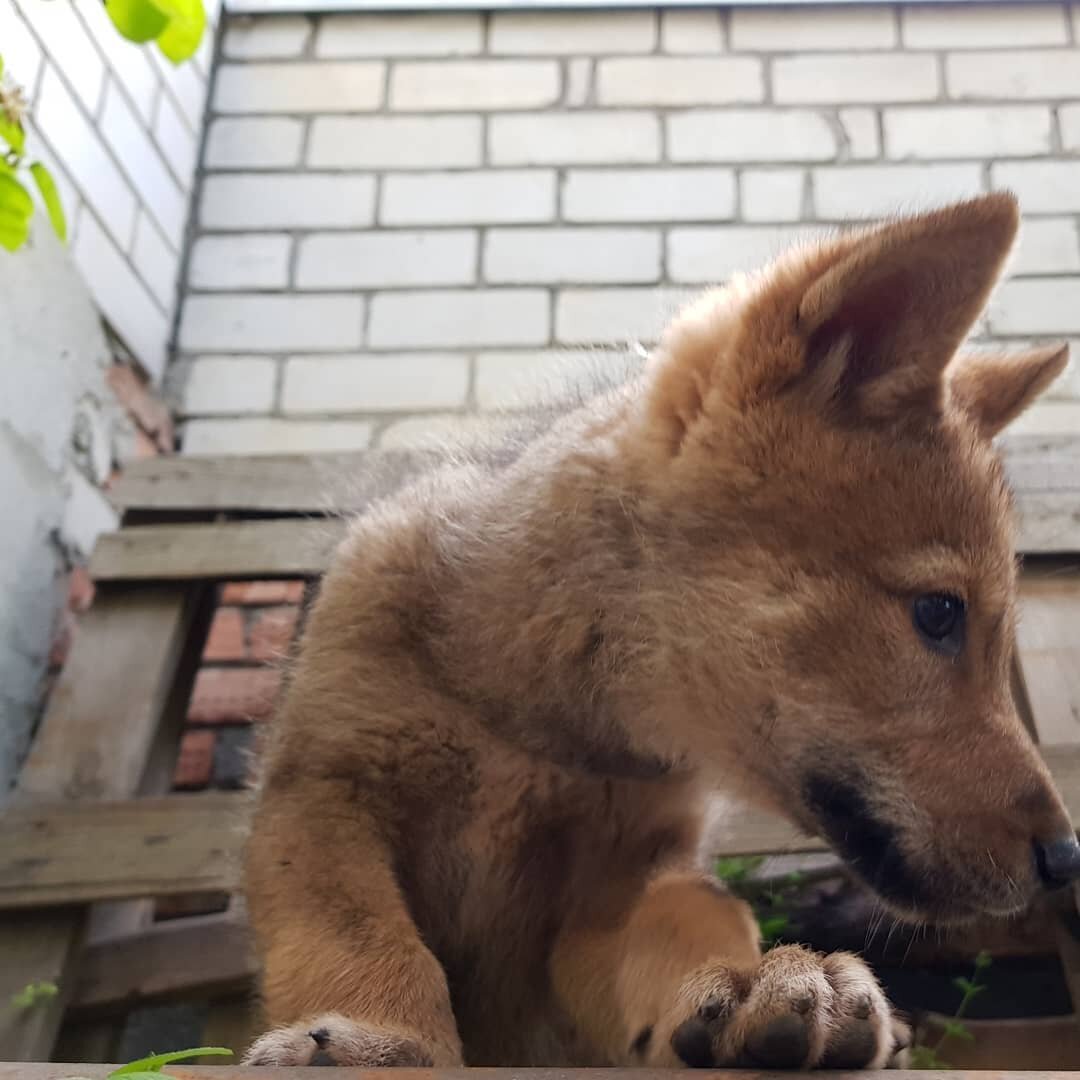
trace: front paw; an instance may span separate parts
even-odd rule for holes
[[[377,1067],[403,1066],[430,1067],[433,1063],[432,1056],[417,1039],[373,1025],[358,1023],[338,1014],[327,1014],[311,1022],[274,1029],[257,1039],[243,1059],[243,1064],[255,1066],[296,1066],[317,1065]]]
[[[884,1068],[907,1043],[907,1028],[897,1020],[869,968],[854,955],[839,953],[825,957],[798,946],[785,946],[770,950],[752,973],[716,965],[703,968],[684,983],[675,1008],[658,1028],[656,1044],[648,1058],[655,1064],[681,1064],[693,1067],[736,1067],[776,1069],[839,1068]]]

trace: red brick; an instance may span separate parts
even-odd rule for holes
[[[180,789],[189,789],[206,787],[209,783],[213,768],[216,733],[208,730],[186,731],[181,740],[179,754],[173,777],[173,787]]]
[[[250,582],[234,582],[225,585],[222,596],[222,604],[259,605],[299,604],[302,598],[304,585],[303,581],[252,581]]]
[[[108,370],[107,379],[116,397],[142,429],[152,437],[162,451],[171,452],[174,448],[174,429],[172,419],[165,404],[153,395],[132,368],[123,364],[114,364]]]
[[[245,659],[246,655],[244,617],[242,611],[236,608],[221,607],[215,613],[203,652],[203,661],[236,661]]]
[[[68,605],[70,610],[79,613],[84,613],[91,607],[94,597],[94,584],[86,568],[81,566],[75,566],[69,575],[68,588]]]
[[[280,673],[276,668],[204,668],[198,673],[188,712],[188,720],[197,723],[240,723],[267,718],[272,710],[280,682]]]
[[[68,658],[76,626],[74,617],[70,610],[61,610],[58,617],[49,654],[48,663],[51,669],[61,669]]]
[[[152,437],[144,432],[141,428],[135,427],[134,452],[133,456],[135,460],[144,460],[162,455],[162,449]]]
[[[251,625],[250,638],[251,657],[260,661],[269,661],[279,659],[287,655],[296,630],[299,614],[299,608],[295,606],[281,606],[263,609],[256,614]]]

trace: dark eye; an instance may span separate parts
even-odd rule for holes
[[[917,596],[913,606],[913,619],[917,630],[930,647],[949,655],[956,655],[962,646],[965,608],[962,600],[954,595],[943,593],[933,593]]]

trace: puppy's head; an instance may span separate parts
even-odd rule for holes
[[[791,253],[762,274],[708,295],[672,325],[650,371],[636,441],[638,461],[660,511],[679,601],[669,610],[680,681],[691,693],[698,747],[714,746],[717,758],[807,828],[827,837],[894,910],[906,916],[949,920],[1022,908],[1040,882],[1080,873],[1080,856],[1064,806],[1018,716],[1010,692],[1016,575],[1009,495],[991,439],[1063,369],[1067,352],[1056,346],[1007,357],[955,355],[988,298],[1015,236],[1019,214],[1011,196],[993,195]]]

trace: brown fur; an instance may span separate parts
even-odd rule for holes
[[[700,870],[703,801],[723,788],[779,810],[810,830],[822,828],[821,807],[854,790],[861,816],[885,831],[902,886],[874,880],[900,915],[946,919],[1022,908],[1035,888],[1030,842],[1068,834],[1070,821],[1008,695],[1016,583],[1007,491],[989,439],[1062,369],[1063,350],[1038,350],[1011,360],[952,359],[993,285],[1018,225],[1014,200],[999,194],[792,253],[762,274],[706,295],[673,324],[643,377],[577,408],[493,468],[461,461],[414,485],[356,522],[322,585],[268,749],[248,858],[248,900],[264,967],[263,990],[270,1022],[284,1027],[258,1040],[248,1059],[260,1063],[588,1065],[627,1063],[884,1064],[899,1032],[870,972],[853,956],[820,957],[791,946],[761,957],[747,908],[713,886]],[[967,603],[966,642],[955,659],[930,650],[912,626],[911,599],[927,591],[955,594]]]

